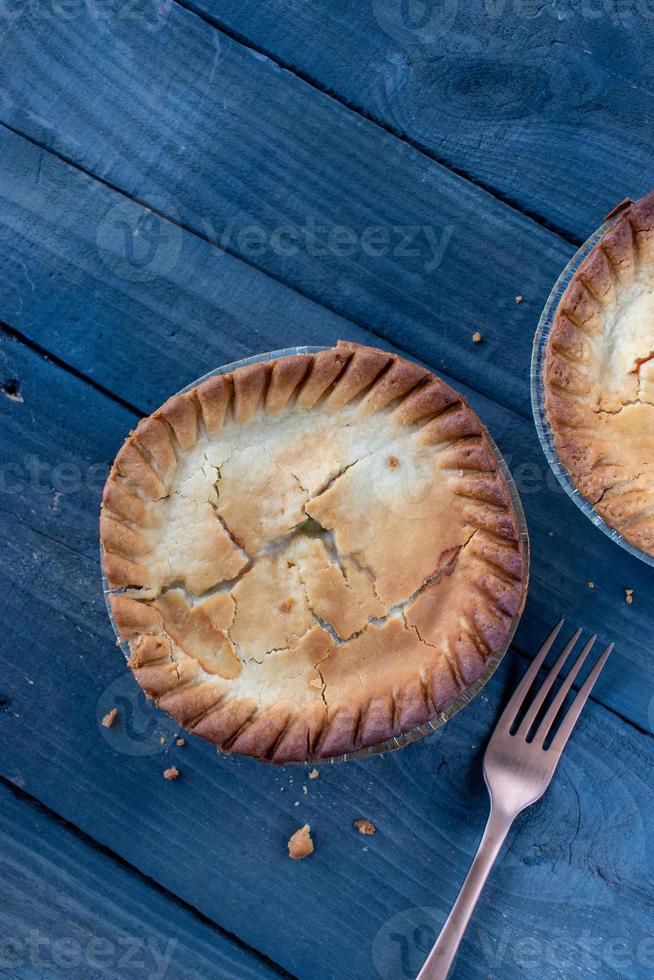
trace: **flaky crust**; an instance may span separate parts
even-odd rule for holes
[[[544,368],[545,408],[559,457],[579,491],[595,508],[602,518],[634,545],[654,556],[654,321],[654,192],[637,202],[623,203],[612,223],[574,275],[558,306],[548,343]]]
[[[528,570],[517,517],[482,424],[458,393],[420,366],[380,350],[341,341],[334,349],[254,364],[208,380],[169,401],[137,426],[119,451],[105,487],[101,519],[103,562],[115,625],[131,649],[130,665],[144,692],[186,728],[227,750],[277,762],[306,761],[350,753],[409,731],[450,707],[484,672],[489,658],[503,646],[525,599]]]

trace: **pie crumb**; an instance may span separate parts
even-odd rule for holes
[[[179,777],[180,773],[176,766],[175,768],[174,766],[164,770],[163,775],[166,780],[175,780]]]
[[[477,331],[477,332],[473,333],[472,337],[472,341],[477,344],[481,342],[482,341],[482,337],[481,333]]]
[[[180,737],[176,739],[176,745],[180,747],[184,747],[186,744],[186,740],[182,737]]]
[[[302,787],[304,795],[307,795],[308,793],[308,789],[306,785],[305,785]]]
[[[314,852],[314,846],[310,834],[310,825],[305,824],[302,828],[298,829],[291,837],[288,842],[289,855],[292,860],[299,860],[305,858]]]
[[[516,304],[521,304],[519,303],[523,302],[524,297],[521,295],[517,295],[516,294],[515,299]]]
[[[634,589],[625,589],[625,597],[627,604],[633,604],[634,600]]]
[[[315,779],[319,777],[319,772],[320,771],[315,768],[313,768],[309,773],[308,775],[309,779]]]
[[[162,735],[159,740],[161,745],[165,744],[166,738],[165,740],[165,736]]]
[[[113,724],[117,717],[118,713],[118,709],[114,707],[103,717],[102,722],[103,727],[110,728]]]
[[[595,588],[595,584],[594,581],[588,581],[587,586],[588,584],[588,588],[592,590],[593,589]]]
[[[353,825],[355,829],[357,829],[360,834],[370,836],[376,833],[376,826],[370,821],[366,819],[355,820]]]
[[[387,460],[387,465],[392,469],[399,467],[399,459],[395,456],[389,456]]]
[[[290,597],[285,600],[279,605],[279,610],[283,613],[289,613],[293,608],[295,604],[295,600],[291,597]]]

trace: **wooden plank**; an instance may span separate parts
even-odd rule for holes
[[[126,192],[157,208],[311,298],[528,416],[527,381],[531,344],[538,314],[553,282],[573,251],[570,245],[269,61],[230,39],[174,3],[160,31],[118,17],[107,34],[85,13],[72,23],[54,17],[47,31],[38,30],[31,10],[15,22],[0,72],[0,119]],[[177,265],[176,238],[157,239],[159,224],[144,224],[135,240],[120,211],[105,216],[92,232],[102,253],[118,252],[112,275],[138,281]],[[67,219],[70,202],[55,197],[40,207],[42,173],[15,141],[8,137],[3,150],[3,182],[22,184],[18,199],[4,204],[30,210],[31,235],[68,239],[80,233]],[[475,350],[471,337],[480,330],[485,343]]]
[[[170,392],[170,386],[180,387],[216,366],[277,345],[328,344],[359,329],[197,237],[156,218],[162,246],[149,266],[131,268],[118,241],[115,252],[98,248],[98,229],[121,219],[136,228],[146,227],[149,212],[4,129],[0,134],[0,242],[5,259],[0,270],[0,318],[144,412],[155,409]]]
[[[129,412],[16,342],[3,341],[3,374],[20,380],[22,401],[1,400],[0,457],[19,466],[10,471],[4,462],[0,522],[0,591],[5,637],[1,655],[0,772],[153,879],[300,977],[328,979],[410,975],[428,934],[418,909],[429,906],[429,925],[444,919],[480,833],[487,807],[480,769],[480,747],[508,687],[515,684],[517,660],[511,656],[485,693],[435,737],[394,755],[347,766],[322,767],[319,779],[309,782],[305,768],[277,769],[248,760],[221,757],[196,738],[181,750],[171,743],[173,727],[140,700],[113,643],[99,587],[96,542],[98,462],[105,462],[134,418]],[[620,975],[611,965],[611,938],[625,941],[631,975],[638,976],[651,927],[651,858],[646,844],[652,833],[654,741],[594,702],[585,714],[546,802],[525,817],[486,895],[463,954],[463,976],[486,977],[496,951],[504,977],[520,976],[517,959],[534,936],[542,946],[537,962],[547,977],[569,977],[568,961],[584,965],[586,934],[597,937],[592,951],[602,978]],[[318,850],[309,860],[293,865],[285,854],[288,834],[307,820],[314,830]],[[364,840],[352,831],[352,820],[365,816],[380,826],[377,836]],[[121,723],[106,731],[98,720],[115,703],[121,708]],[[162,770],[175,761],[182,775],[174,784],[162,779]],[[38,482],[27,468],[35,457],[42,465]]]
[[[0,232],[5,261],[0,267],[1,315],[57,355],[146,413],[177,389],[220,364],[248,354],[298,343],[330,344],[341,336],[366,343],[385,344],[355,325],[324,310],[190,234],[182,232],[180,252],[173,270],[145,282],[133,282],[116,275],[101,259],[94,244],[95,231],[104,216],[116,208],[135,227],[143,216],[143,209],[17,138],[9,135],[4,159],[17,160],[18,149],[24,154],[16,176],[0,183],[6,205],[2,213],[5,230]],[[518,643],[527,653],[536,649],[549,624],[563,613],[588,629],[621,641],[621,661],[613,661],[598,695],[614,710],[650,730],[650,695],[640,679],[650,665],[649,633],[642,623],[651,621],[643,602],[650,586],[649,569],[621,551],[589,524],[558,487],[540,450],[532,423],[457,384],[485,420],[509,459],[525,505],[533,544],[532,583],[529,604],[518,635]],[[46,531],[64,541],[80,541],[78,514],[74,511],[64,529],[61,512],[51,512],[47,495],[38,496]],[[133,419],[126,419],[112,431],[100,454],[92,442],[88,446],[89,462],[101,460],[103,473]],[[34,509],[34,501],[13,498],[12,506]],[[625,604],[624,588],[635,589],[635,606]],[[95,527],[92,523],[87,552],[95,555]],[[5,378],[13,377],[10,363],[4,366]],[[77,437],[87,447],[86,427]],[[62,444],[66,446],[67,423],[63,423]],[[24,433],[16,431],[16,442],[24,441]],[[75,503],[63,495],[59,504]]]
[[[259,48],[431,155],[577,240],[584,240],[608,211],[625,196],[640,197],[654,186],[652,154],[654,81],[650,53],[654,37],[654,8],[648,2],[547,4],[536,0],[487,0],[474,4],[388,0],[354,3],[343,0],[317,0],[311,3],[226,0],[188,0],[187,4]]]
[[[281,976],[279,971],[233,942],[229,938],[154,885],[45,812],[39,805],[0,783],[0,975],[29,980],[37,976],[73,976],[78,980],[95,980],[98,976],[120,980],[133,976],[156,978],[204,977],[251,980]]]

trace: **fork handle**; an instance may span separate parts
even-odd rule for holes
[[[476,854],[453,908],[419,974],[417,980],[446,980],[467,926],[490,871],[515,818],[515,814],[509,814],[491,809],[490,815]]]

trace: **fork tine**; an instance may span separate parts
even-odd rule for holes
[[[553,701],[534,735],[533,743],[542,746],[553,723],[571,688],[597,637],[593,635],[585,645],[577,659],[570,669],[565,679],[562,683]]]
[[[560,755],[566,744],[589,696],[610,654],[614,648],[614,644],[610,643],[603,652],[578,693],[563,720],[549,750]]]
[[[523,677],[503,712],[496,727],[498,729],[505,726],[510,727],[516,716],[532,683],[564,623],[563,617],[550,633]]]
[[[548,694],[560,672],[581,634],[582,629],[578,628],[566,645],[535,696],[516,733],[517,736],[526,738],[532,725]]]

